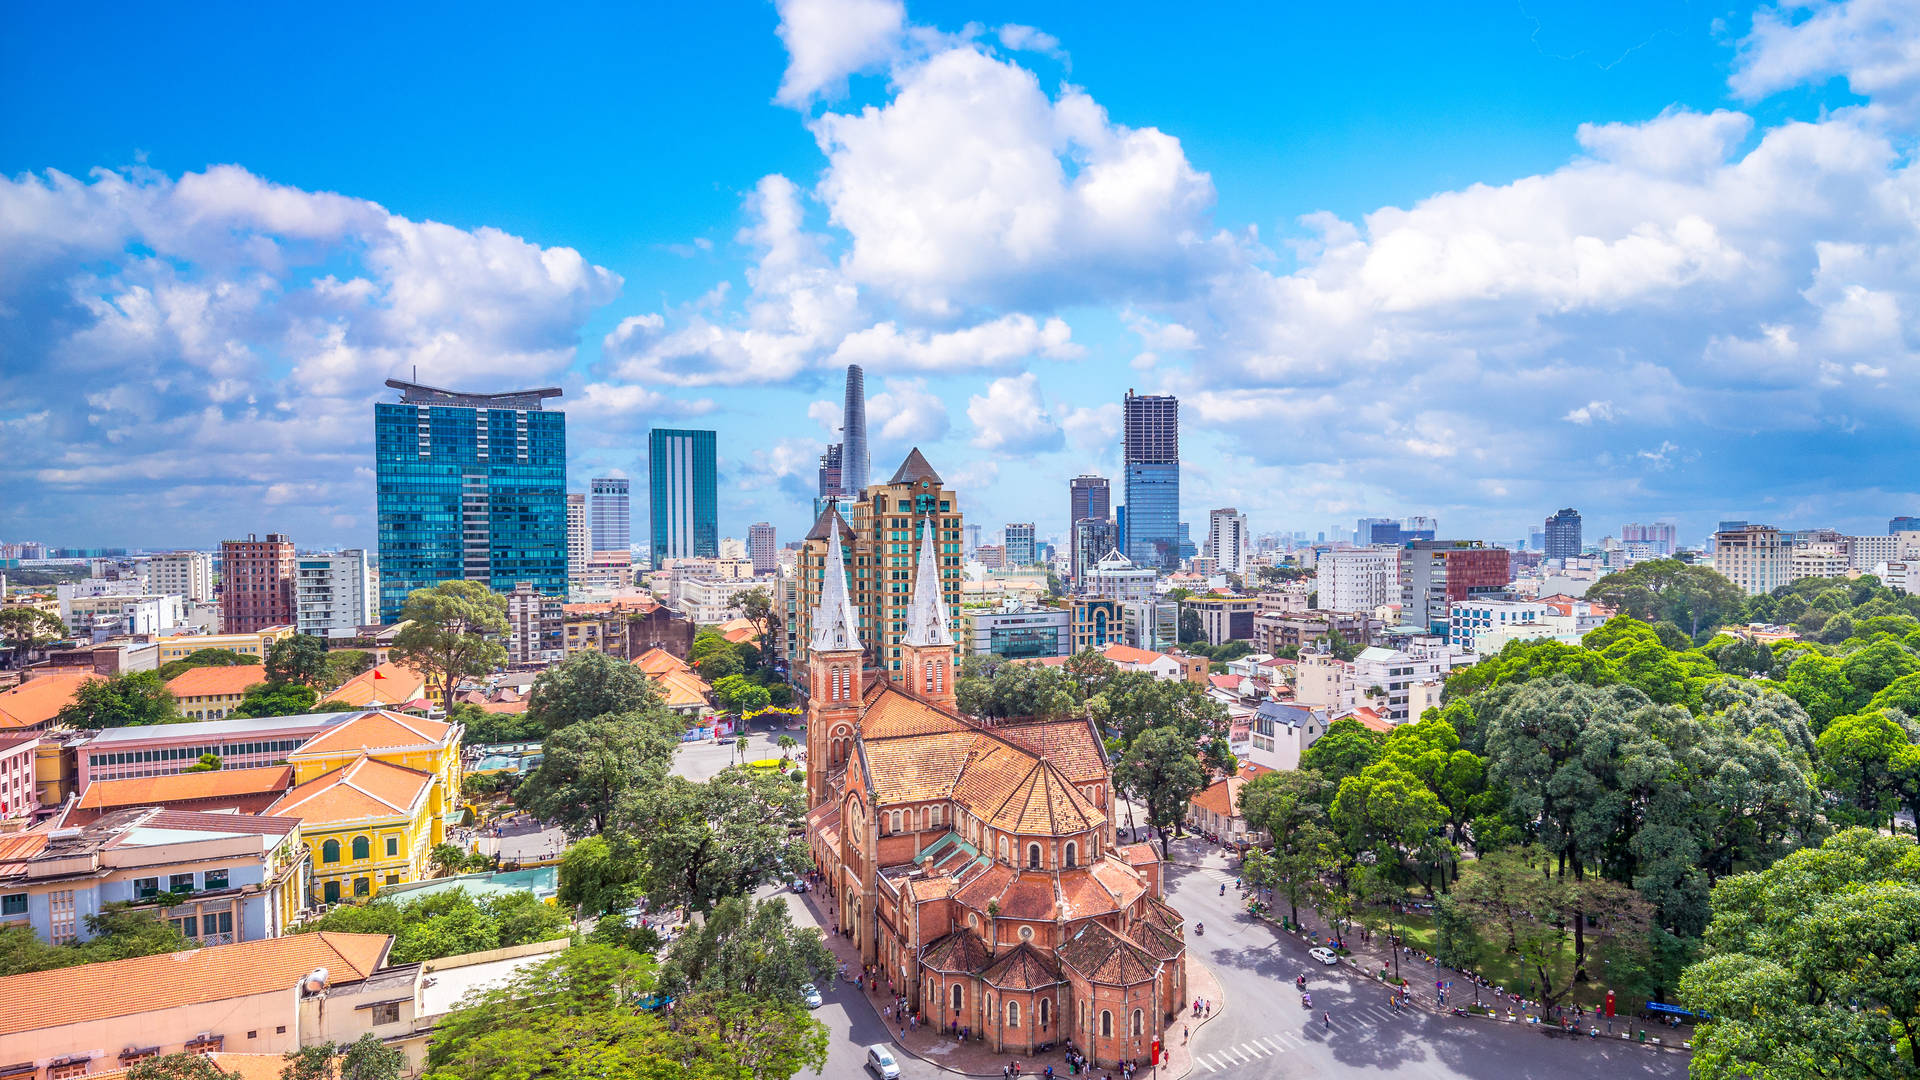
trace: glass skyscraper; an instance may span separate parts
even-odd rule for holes
[[[1137,395],[1130,389],[1125,397],[1123,421],[1125,522],[1124,535],[1127,556],[1138,566],[1170,570],[1178,568],[1181,555],[1180,519],[1180,482],[1177,397],[1169,395]]]
[[[594,551],[628,551],[630,547],[629,481],[624,478],[594,478],[589,482],[592,501],[590,505],[591,539]]]
[[[650,543],[653,567],[659,567],[665,558],[712,557],[718,556],[717,490],[715,432],[710,430],[653,429],[650,434],[649,457],[650,483]]]
[[[543,409],[543,401],[561,396],[557,387],[492,394],[470,394],[389,379],[386,386],[402,391],[400,402],[375,404],[378,539],[380,558],[380,621],[395,621],[409,591],[449,580],[477,580],[502,593],[525,581],[544,594],[564,595],[567,585],[566,441],[564,412]]]

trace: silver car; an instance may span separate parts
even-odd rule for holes
[[[871,1070],[882,1080],[896,1080],[900,1075],[900,1068],[887,1046],[881,1045],[874,1045],[867,1048],[866,1067]]]
[[[823,1003],[823,997],[813,983],[804,983],[800,989],[804,1002],[809,1009],[820,1008]]]

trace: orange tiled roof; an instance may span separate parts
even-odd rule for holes
[[[758,633],[753,622],[745,618],[735,618],[720,624],[718,630],[729,643],[737,644],[758,639]]]
[[[47,724],[63,708],[71,703],[80,685],[99,676],[88,673],[44,675],[33,678],[12,689],[0,693],[0,728],[26,728]]]
[[[307,823],[324,824],[365,819],[409,816],[430,785],[433,775],[371,758],[363,757],[294,788],[265,811],[270,816],[296,817]]]
[[[168,682],[168,689],[178,698],[194,696],[239,696],[250,686],[267,681],[264,664],[249,664],[228,666],[204,666],[189,669]]]
[[[1134,843],[1120,846],[1115,852],[1130,865],[1136,867],[1147,866],[1160,861],[1159,856],[1151,843]]]
[[[337,933],[324,931],[129,959],[109,961],[0,978],[0,1000],[8,1003],[0,1012],[0,1036],[270,993],[290,994],[295,981],[316,968],[325,967],[335,985],[365,980],[385,957],[391,939],[388,935]]]
[[[108,809],[122,807],[161,805],[174,802],[284,792],[289,786],[293,771],[290,766],[275,766],[123,779],[95,780],[87,786],[76,805],[80,809]]]
[[[661,691],[664,702],[669,708],[705,706],[708,701],[709,685],[691,670],[670,671],[663,675],[653,677],[654,681]]]
[[[1180,936],[1184,923],[1184,918],[1178,910],[1159,900],[1149,897],[1144,902],[1140,917],[1167,932],[1176,936]]]
[[[1184,942],[1177,936],[1146,920],[1135,920],[1128,930],[1128,938],[1159,960],[1168,961],[1178,958],[1184,950]]]
[[[1005,990],[1030,990],[1055,985],[1063,981],[1053,966],[1029,943],[1023,942],[994,961],[982,974],[982,979],[989,985]]]
[[[424,695],[427,683],[424,675],[389,661],[380,665],[349,680],[322,700],[370,707],[376,702],[391,704],[408,701]]]
[[[1071,781],[1077,784],[1107,779],[1107,752],[1090,722],[1084,719],[1026,723],[1005,723],[994,726],[991,733],[1044,757]]]
[[[1376,732],[1391,733],[1394,729],[1394,725],[1380,717],[1376,710],[1364,707],[1356,709],[1350,715],[1368,729]]]
[[[949,934],[928,946],[921,962],[933,971],[971,974],[982,970],[992,959],[991,951],[977,934],[967,929]]]
[[[1142,649],[1122,644],[1115,644],[1107,647],[1102,653],[1105,658],[1119,664],[1147,665],[1167,658],[1166,654]]]
[[[42,830],[0,836],[0,873],[14,873],[19,865],[32,858],[45,849],[49,841],[48,831]]]
[[[436,745],[446,740],[453,724],[383,710],[367,713],[342,723],[308,741],[290,756],[290,760],[368,752],[377,752]]]
[[[1089,922],[1057,951],[1060,959],[1094,983],[1111,986],[1127,986],[1152,981],[1161,965],[1159,960],[1136,944],[1121,937],[1097,922]]]
[[[1190,799],[1191,804],[1220,816],[1230,818],[1238,816],[1238,801],[1241,790],[1248,781],[1275,770],[1252,763],[1242,763],[1236,775],[1218,780]]]
[[[860,719],[861,736],[865,741],[908,736],[973,730],[969,724],[895,688],[890,684],[883,684],[867,704]]]
[[[487,702],[476,705],[482,712],[492,714],[524,714],[528,708],[528,702],[521,700],[508,701]]]
[[[955,798],[965,803],[990,827],[1016,833],[1062,836],[1089,831],[1105,824],[1106,816],[1088,802],[1084,796],[1049,764],[1018,749],[997,747],[968,763],[955,787]],[[1018,774],[1013,785],[997,803],[994,799],[1012,772]]]
[[[631,661],[633,665],[639,667],[649,675],[657,677],[669,671],[690,671],[692,665],[657,646],[649,649]]]

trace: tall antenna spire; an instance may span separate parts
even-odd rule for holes
[[[819,601],[814,612],[810,651],[827,652],[857,650],[861,648],[857,617],[847,589],[845,564],[841,543],[842,523],[836,510],[828,508],[829,543]]]
[[[936,535],[932,513],[924,518],[916,578],[902,641],[902,646],[935,647],[952,647],[954,643],[945,596],[938,565]]]

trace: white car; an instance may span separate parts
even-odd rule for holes
[[[823,997],[819,991],[813,983],[804,983],[799,990],[804,1002],[809,1009],[820,1008],[823,1004]]]
[[[883,1045],[874,1045],[867,1048],[866,1067],[874,1072],[882,1080],[896,1080],[900,1075],[899,1066],[887,1047]]]
[[[1325,947],[1316,947],[1309,950],[1309,956],[1324,965],[1332,966],[1338,964],[1339,960],[1337,955],[1330,949]]]

